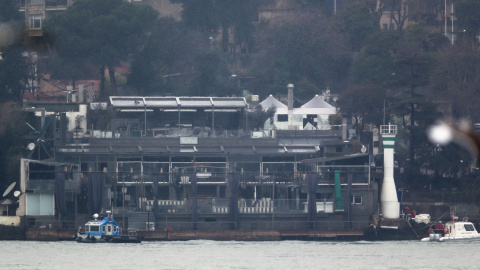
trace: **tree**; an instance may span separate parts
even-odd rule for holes
[[[382,122],[383,113],[385,98],[385,91],[381,86],[375,85],[356,85],[343,91],[338,101],[339,105],[343,112],[354,119],[353,125],[356,130],[356,133],[362,137],[367,125],[371,124],[378,127]]]
[[[464,34],[472,39],[476,38],[480,31],[480,0],[470,0],[468,1],[459,1],[455,5],[455,16],[457,19],[457,25],[458,29],[464,30]]]
[[[394,82],[394,75],[396,71],[395,62],[395,55],[396,49],[401,37],[398,32],[390,31],[380,31],[368,36],[365,41],[364,45],[354,63],[355,79],[357,83],[366,84],[374,84],[386,87],[391,87]]]
[[[106,0],[102,1],[90,0],[78,0],[64,12],[56,14],[44,23],[46,35],[54,45],[61,57],[77,63],[87,63],[97,67],[102,81],[104,77],[104,71],[108,69],[112,90],[112,95],[118,95],[113,68],[122,61],[129,60],[129,56],[144,45],[145,39],[159,14],[149,6],[132,4],[121,0]],[[101,86],[102,95],[104,90]]]
[[[257,105],[259,106],[256,106],[253,112],[252,111],[250,116],[251,120],[251,126],[256,130],[263,130],[265,123],[268,119],[270,119],[275,115],[276,109],[275,107],[271,107],[266,110],[263,109],[261,105]]]
[[[196,56],[196,70],[197,72],[194,81],[193,87],[191,90],[191,94],[196,95],[201,95],[224,96],[228,95],[226,84],[226,79],[227,81],[231,74],[230,74],[227,67],[219,53],[215,51],[201,51]]]
[[[454,46],[447,46],[437,53],[437,64],[433,70],[430,88],[430,93],[431,97],[443,97],[451,106],[451,110],[452,116],[456,119],[467,118],[475,122],[480,121],[480,113],[477,105],[480,101],[479,95],[480,83],[480,56],[475,45],[468,41],[463,41],[459,40]]]
[[[254,29],[252,23],[260,1],[252,0],[174,0],[172,2],[181,3],[183,8],[182,14],[182,18],[188,26],[201,31],[210,36],[216,36],[220,28],[222,35],[222,50],[227,53],[230,43],[240,47],[242,52],[247,52],[252,49],[253,43],[253,33]],[[229,37],[229,27],[233,28],[234,41],[230,42]]]
[[[15,0],[0,0],[0,6],[2,7],[0,10],[0,22],[20,21],[22,17],[20,12],[18,10],[17,1]]]
[[[403,31],[383,31],[368,37],[355,63],[356,77],[358,82],[375,84],[380,85],[390,90],[389,96],[395,99],[387,103],[388,113],[401,118],[403,127],[405,143],[409,148],[407,159],[414,163],[423,149],[417,150],[424,143],[422,140],[425,127],[427,121],[420,121],[419,116],[424,117],[430,107],[425,99],[417,90],[421,88],[426,88],[430,83],[430,76],[434,61],[434,54],[444,43],[438,36],[427,31],[418,24],[412,24]]]
[[[410,0],[408,8],[409,16],[409,20],[424,24],[431,26],[440,26],[439,30],[441,30],[443,25],[442,20],[439,20],[439,18],[444,18],[445,6],[445,0]]]
[[[295,82],[295,98],[306,99],[329,87],[333,89],[345,84],[346,79],[352,58],[346,40],[332,25],[326,18],[319,16],[315,11],[297,16],[295,21],[281,25],[270,25],[261,31],[258,37],[258,43],[263,53],[257,56],[258,65],[255,73],[258,79],[262,81],[263,85],[257,88],[267,91],[278,91],[290,83]],[[274,94],[270,92],[264,94]]]
[[[29,67],[28,58],[24,56],[25,48],[22,46],[12,46],[2,53],[0,55],[3,60],[0,60],[0,99],[5,100],[10,100],[21,101],[25,90],[29,82]]]
[[[127,84],[136,88],[145,95],[158,95],[188,93],[191,87],[189,79],[196,70],[195,55],[200,51],[206,50],[208,45],[206,40],[198,34],[187,29],[180,23],[176,22],[170,18],[161,18],[155,24],[143,47],[133,55],[134,59],[131,65],[131,73],[128,78]],[[169,78],[181,77],[181,83],[170,82]]]
[[[397,49],[396,62],[396,68],[398,69],[396,73],[397,85],[401,86],[405,86],[409,88],[410,94],[406,100],[409,104],[410,128],[410,152],[409,157],[411,161],[415,161],[415,153],[416,139],[415,132],[412,130],[416,124],[416,102],[419,96],[415,93],[415,89],[419,87],[428,85],[429,81],[431,68],[433,67],[433,58],[425,46],[424,40],[427,33],[417,25],[410,25],[403,34],[402,39]]]
[[[366,37],[380,30],[378,22],[380,16],[378,14],[367,1],[351,1],[347,5],[346,11],[338,14],[339,23],[342,33],[346,34],[349,40],[350,46],[354,51],[359,51],[361,48]]]
[[[5,49],[12,45],[20,43],[22,38],[23,30],[23,23],[21,14],[18,10],[18,8],[15,0],[0,0],[0,52]]]
[[[25,125],[26,117],[25,113],[21,110],[19,106],[10,101],[0,103],[0,159],[0,187],[5,188],[14,181],[20,178],[20,160],[23,156],[24,136],[27,132],[28,127]]]

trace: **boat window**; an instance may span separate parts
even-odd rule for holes
[[[475,231],[475,229],[473,225],[471,224],[465,224],[464,227],[466,231]]]
[[[91,226],[87,225],[85,227],[85,232],[89,232],[90,231],[90,227]]]
[[[105,225],[102,226],[102,231],[105,232]]]
[[[109,232],[111,232],[112,228],[111,226],[107,226],[108,233]]]
[[[117,226],[114,226],[113,231],[114,233],[117,232]]]
[[[100,226],[96,225],[92,225],[91,224],[90,229],[89,231],[94,232],[99,232],[100,230]]]

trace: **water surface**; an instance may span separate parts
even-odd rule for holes
[[[196,240],[194,241],[160,242],[143,242],[139,244],[113,244],[107,243],[83,244],[70,241],[54,242],[10,241],[0,241],[1,269],[169,269],[480,269],[480,264],[480,241],[456,242],[441,243],[437,242],[401,241],[369,242],[365,241],[349,242],[319,242],[297,241],[259,242],[220,241]]]

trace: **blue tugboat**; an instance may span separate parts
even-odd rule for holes
[[[80,234],[81,226],[75,236],[75,241],[82,243],[103,243],[107,242],[116,243],[140,243],[141,239],[137,236],[127,235],[120,235],[120,226],[116,223],[111,214],[111,211],[107,211],[108,216],[101,220],[98,219],[98,214],[94,214],[93,217],[95,219],[88,221],[85,225],[85,234]]]

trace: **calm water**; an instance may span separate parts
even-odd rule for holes
[[[0,269],[7,269],[199,269],[480,269],[479,242],[434,243],[415,241],[385,242],[313,242],[291,241],[269,242],[241,242],[231,241],[223,242],[199,240],[180,242],[144,242],[140,244],[82,244],[74,242],[40,242],[18,241],[0,241]]]

